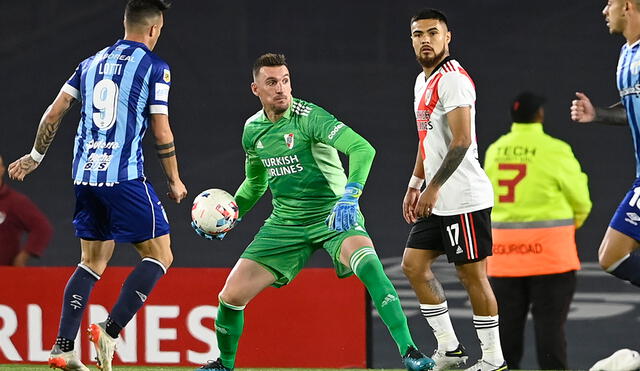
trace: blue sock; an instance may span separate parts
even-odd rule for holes
[[[59,327],[58,338],[70,340],[69,345],[73,350],[73,340],[75,339],[82,321],[82,317],[92,290],[94,285],[101,276],[82,264],[79,264],[75,271],[68,281],[64,291],[63,298],[62,310]]]
[[[108,334],[116,339],[121,328],[125,327],[127,324],[142,306],[158,281],[166,272],[166,268],[157,260],[150,258],[144,258],[134,269],[129,275],[124,283],[117,301],[112,309],[109,318],[120,327],[116,331]]]
[[[640,256],[637,254],[631,253],[624,258],[617,262],[612,265],[607,271],[609,273],[623,280],[628,281],[634,285],[640,287]]]

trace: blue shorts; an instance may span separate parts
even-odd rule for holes
[[[612,228],[640,242],[640,177],[634,181],[634,182],[630,190],[618,207],[609,225]]]
[[[74,185],[76,204],[73,222],[76,230],[76,236],[83,239],[104,241],[111,240],[118,242],[130,242],[135,243],[145,241],[170,233],[168,221],[163,207],[150,183],[143,179],[137,179],[118,183],[111,186]]]

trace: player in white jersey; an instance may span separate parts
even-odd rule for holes
[[[433,330],[439,345],[433,356],[438,371],[465,363],[468,358],[463,346],[459,343],[449,317],[446,299],[442,287],[431,270],[431,265],[441,254],[446,254],[449,262],[454,263],[459,278],[469,295],[474,315],[473,319],[482,349],[482,358],[468,370],[479,371],[503,371],[508,369],[500,345],[498,322],[497,303],[486,274],[486,258],[492,251],[490,212],[493,205],[493,193],[491,183],[479,164],[475,136],[475,87],[468,73],[450,56],[448,47],[451,37],[445,15],[435,9],[423,9],[411,19],[411,39],[416,56],[424,71],[416,79],[414,104],[419,140],[419,146],[415,166],[403,204],[403,214],[407,222],[413,224],[405,249],[402,266],[419,300],[421,310]],[[426,179],[427,183],[425,190],[420,192]]]
[[[470,143],[457,168],[440,188],[439,193],[430,213],[437,215],[456,215],[493,207],[493,193],[491,183],[479,163],[475,127],[475,88],[471,78],[458,62],[450,57],[445,57],[427,78],[424,71],[417,76],[414,91],[415,96],[414,103],[420,141],[420,149],[426,179],[432,179],[440,167],[449,150],[453,137],[448,118],[449,113],[459,107],[466,107],[470,118],[468,135]]]
[[[621,50],[617,69],[616,80],[621,101],[610,108],[594,107],[588,97],[582,93],[576,93],[577,99],[572,102],[571,111],[571,119],[580,123],[595,122],[612,125],[628,125],[631,129],[636,155],[636,179],[613,216],[599,248],[599,263],[606,272],[640,287],[640,255],[637,250],[640,246],[640,227],[636,220],[640,212],[640,128],[640,78],[638,67],[640,63],[640,0],[609,0],[602,12],[605,17],[610,33],[622,34],[627,39]]]

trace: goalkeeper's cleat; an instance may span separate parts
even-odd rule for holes
[[[91,324],[88,330],[89,339],[94,345],[97,355],[96,359],[98,368],[104,371],[112,371],[112,361],[116,347],[116,340],[109,335],[107,333],[105,329],[105,322],[95,324]]]
[[[195,371],[202,370],[223,371],[231,371],[234,369],[232,368],[228,368],[223,365],[221,360],[219,357],[216,361],[211,360],[207,362],[208,363],[204,365],[195,370]]]
[[[433,360],[420,352],[413,346],[409,346],[403,358],[403,363],[408,371],[425,371],[434,369],[435,364],[434,360]]]
[[[48,361],[49,368],[56,368],[61,369],[67,371],[90,371],[80,360],[78,356],[75,351],[63,352],[57,344],[52,348]]]
[[[444,370],[457,367],[466,364],[468,357],[464,347],[460,343],[455,350],[451,351],[446,351],[436,350],[431,358],[433,359],[436,364],[433,370],[435,371]]]
[[[503,361],[502,365],[497,366],[490,363],[481,359],[478,362],[471,367],[466,369],[465,371],[509,371],[506,361]]]

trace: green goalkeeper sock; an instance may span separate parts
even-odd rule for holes
[[[225,303],[222,299],[219,299],[219,306],[215,325],[216,327],[216,334],[218,345],[220,352],[220,358],[225,367],[230,368],[234,367],[239,340],[243,330],[244,320],[244,310],[245,306],[236,306]]]
[[[399,349],[400,354],[403,356],[409,346],[415,346],[408,328],[407,319],[402,309],[396,290],[389,279],[384,272],[383,267],[373,247],[364,246],[355,251],[350,258],[350,265],[352,270],[363,283],[367,289],[376,308],[380,316],[390,332]]]

